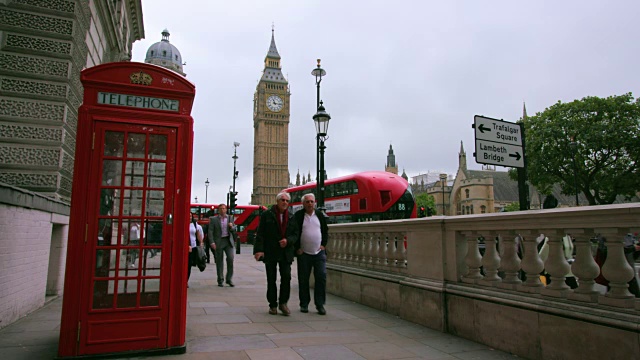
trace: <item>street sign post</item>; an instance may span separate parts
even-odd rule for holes
[[[475,151],[474,155],[478,163],[495,165],[508,167],[523,168],[524,166],[523,137],[522,130],[519,124],[499,120],[477,115],[474,117],[475,139]]]
[[[474,156],[477,163],[487,164],[517,168],[518,174],[518,182],[520,210],[529,210],[528,186],[526,184],[526,171],[524,131],[522,124],[518,124],[476,115],[472,126],[475,130],[475,149]]]

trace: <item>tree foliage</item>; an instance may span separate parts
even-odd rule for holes
[[[567,103],[559,102],[555,104],[525,121],[526,147],[526,156],[529,181],[539,189],[550,189],[553,184],[560,184],[564,194],[575,194],[577,185],[578,191],[588,199],[590,205],[613,203],[618,195],[630,197],[640,191],[640,175],[639,171],[640,149],[640,99],[634,100],[632,93],[605,98],[589,97]]]
[[[504,207],[504,212],[509,212],[520,211],[520,206],[519,202],[515,202],[509,204]]]
[[[416,204],[419,209],[422,205],[423,207],[424,205],[425,209],[430,208],[432,209],[432,214],[434,214],[435,216],[436,211],[435,200],[433,196],[428,194],[425,192],[419,194],[415,197],[416,199]]]

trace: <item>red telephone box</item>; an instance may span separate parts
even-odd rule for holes
[[[195,94],[195,86],[179,74],[158,66],[132,62],[118,62],[101,65],[84,70],[81,75],[84,91],[84,101],[79,110],[69,234],[59,349],[59,357],[84,356],[125,352],[144,352],[185,353],[187,262],[188,217],[191,181],[193,136],[193,120],[190,114]]]

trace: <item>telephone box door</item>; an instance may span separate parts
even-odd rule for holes
[[[173,222],[176,140],[176,129],[171,127],[122,123],[111,121],[96,121],[90,175],[90,187],[97,189],[89,200],[86,245],[90,247],[85,254],[92,254],[84,259],[85,276],[89,277],[83,281],[81,326],[79,330],[79,354],[90,354],[159,348],[167,347],[171,252],[175,236]]]

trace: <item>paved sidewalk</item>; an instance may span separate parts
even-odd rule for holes
[[[196,268],[192,273],[188,296],[187,353],[182,355],[143,357],[135,359],[250,359],[254,360],[323,359],[339,360],[348,359],[513,359],[518,357],[467,340],[426,328],[356,303],[331,295],[327,296],[327,316],[317,315],[312,303],[307,314],[299,312],[295,263],[291,266],[293,271],[292,292],[289,307],[292,312],[291,316],[269,315],[266,297],[266,278],[264,265],[253,260],[251,247],[243,247],[241,255],[236,255],[235,264],[234,288],[229,287],[219,288],[216,283],[215,264],[210,264],[202,274]],[[52,359],[57,352],[62,299],[56,299],[37,311],[0,331],[0,359]]]

